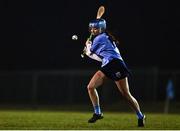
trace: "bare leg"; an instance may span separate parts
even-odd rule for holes
[[[89,96],[93,105],[93,106],[98,105],[99,105],[99,98],[96,88],[100,86],[101,85],[102,85],[104,78],[105,80],[105,76],[101,71],[97,71],[92,78],[89,83],[87,87]]]
[[[122,94],[122,95],[127,101],[135,112],[140,112],[140,108],[138,103],[136,99],[132,96],[129,90],[129,86],[127,77],[121,80],[117,81],[115,81],[115,82],[118,88]]]
[[[129,90],[129,86],[127,77],[121,80],[117,81],[115,81],[115,82],[123,96],[130,105],[132,108],[136,113],[138,117],[138,127],[143,127],[145,123],[145,115],[144,115],[141,113],[139,105],[137,101],[131,94]]]

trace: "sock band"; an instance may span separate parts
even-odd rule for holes
[[[94,113],[97,114],[101,114],[101,110],[99,105],[95,105],[97,106],[94,106]]]
[[[144,115],[143,116],[142,112],[136,112],[138,119],[143,119]]]

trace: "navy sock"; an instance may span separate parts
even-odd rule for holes
[[[95,105],[97,106],[94,106],[94,113],[97,114],[101,114],[101,110],[99,105]]]
[[[138,119],[141,119],[145,116],[141,113],[143,112],[136,112]]]

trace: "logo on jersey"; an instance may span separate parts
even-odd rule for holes
[[[121,77],[121,73],[120,72],[116,72],[115,74],[117,78],[120,78]]]

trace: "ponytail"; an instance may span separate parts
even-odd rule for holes
[[[108,31],[106,31],[106,33],[109,37],[109,39],[112,43],[115,42],[117,46],[118,45],[120,44],[118,40],[116,39],[114,35],[112,35],[112,33]]]

